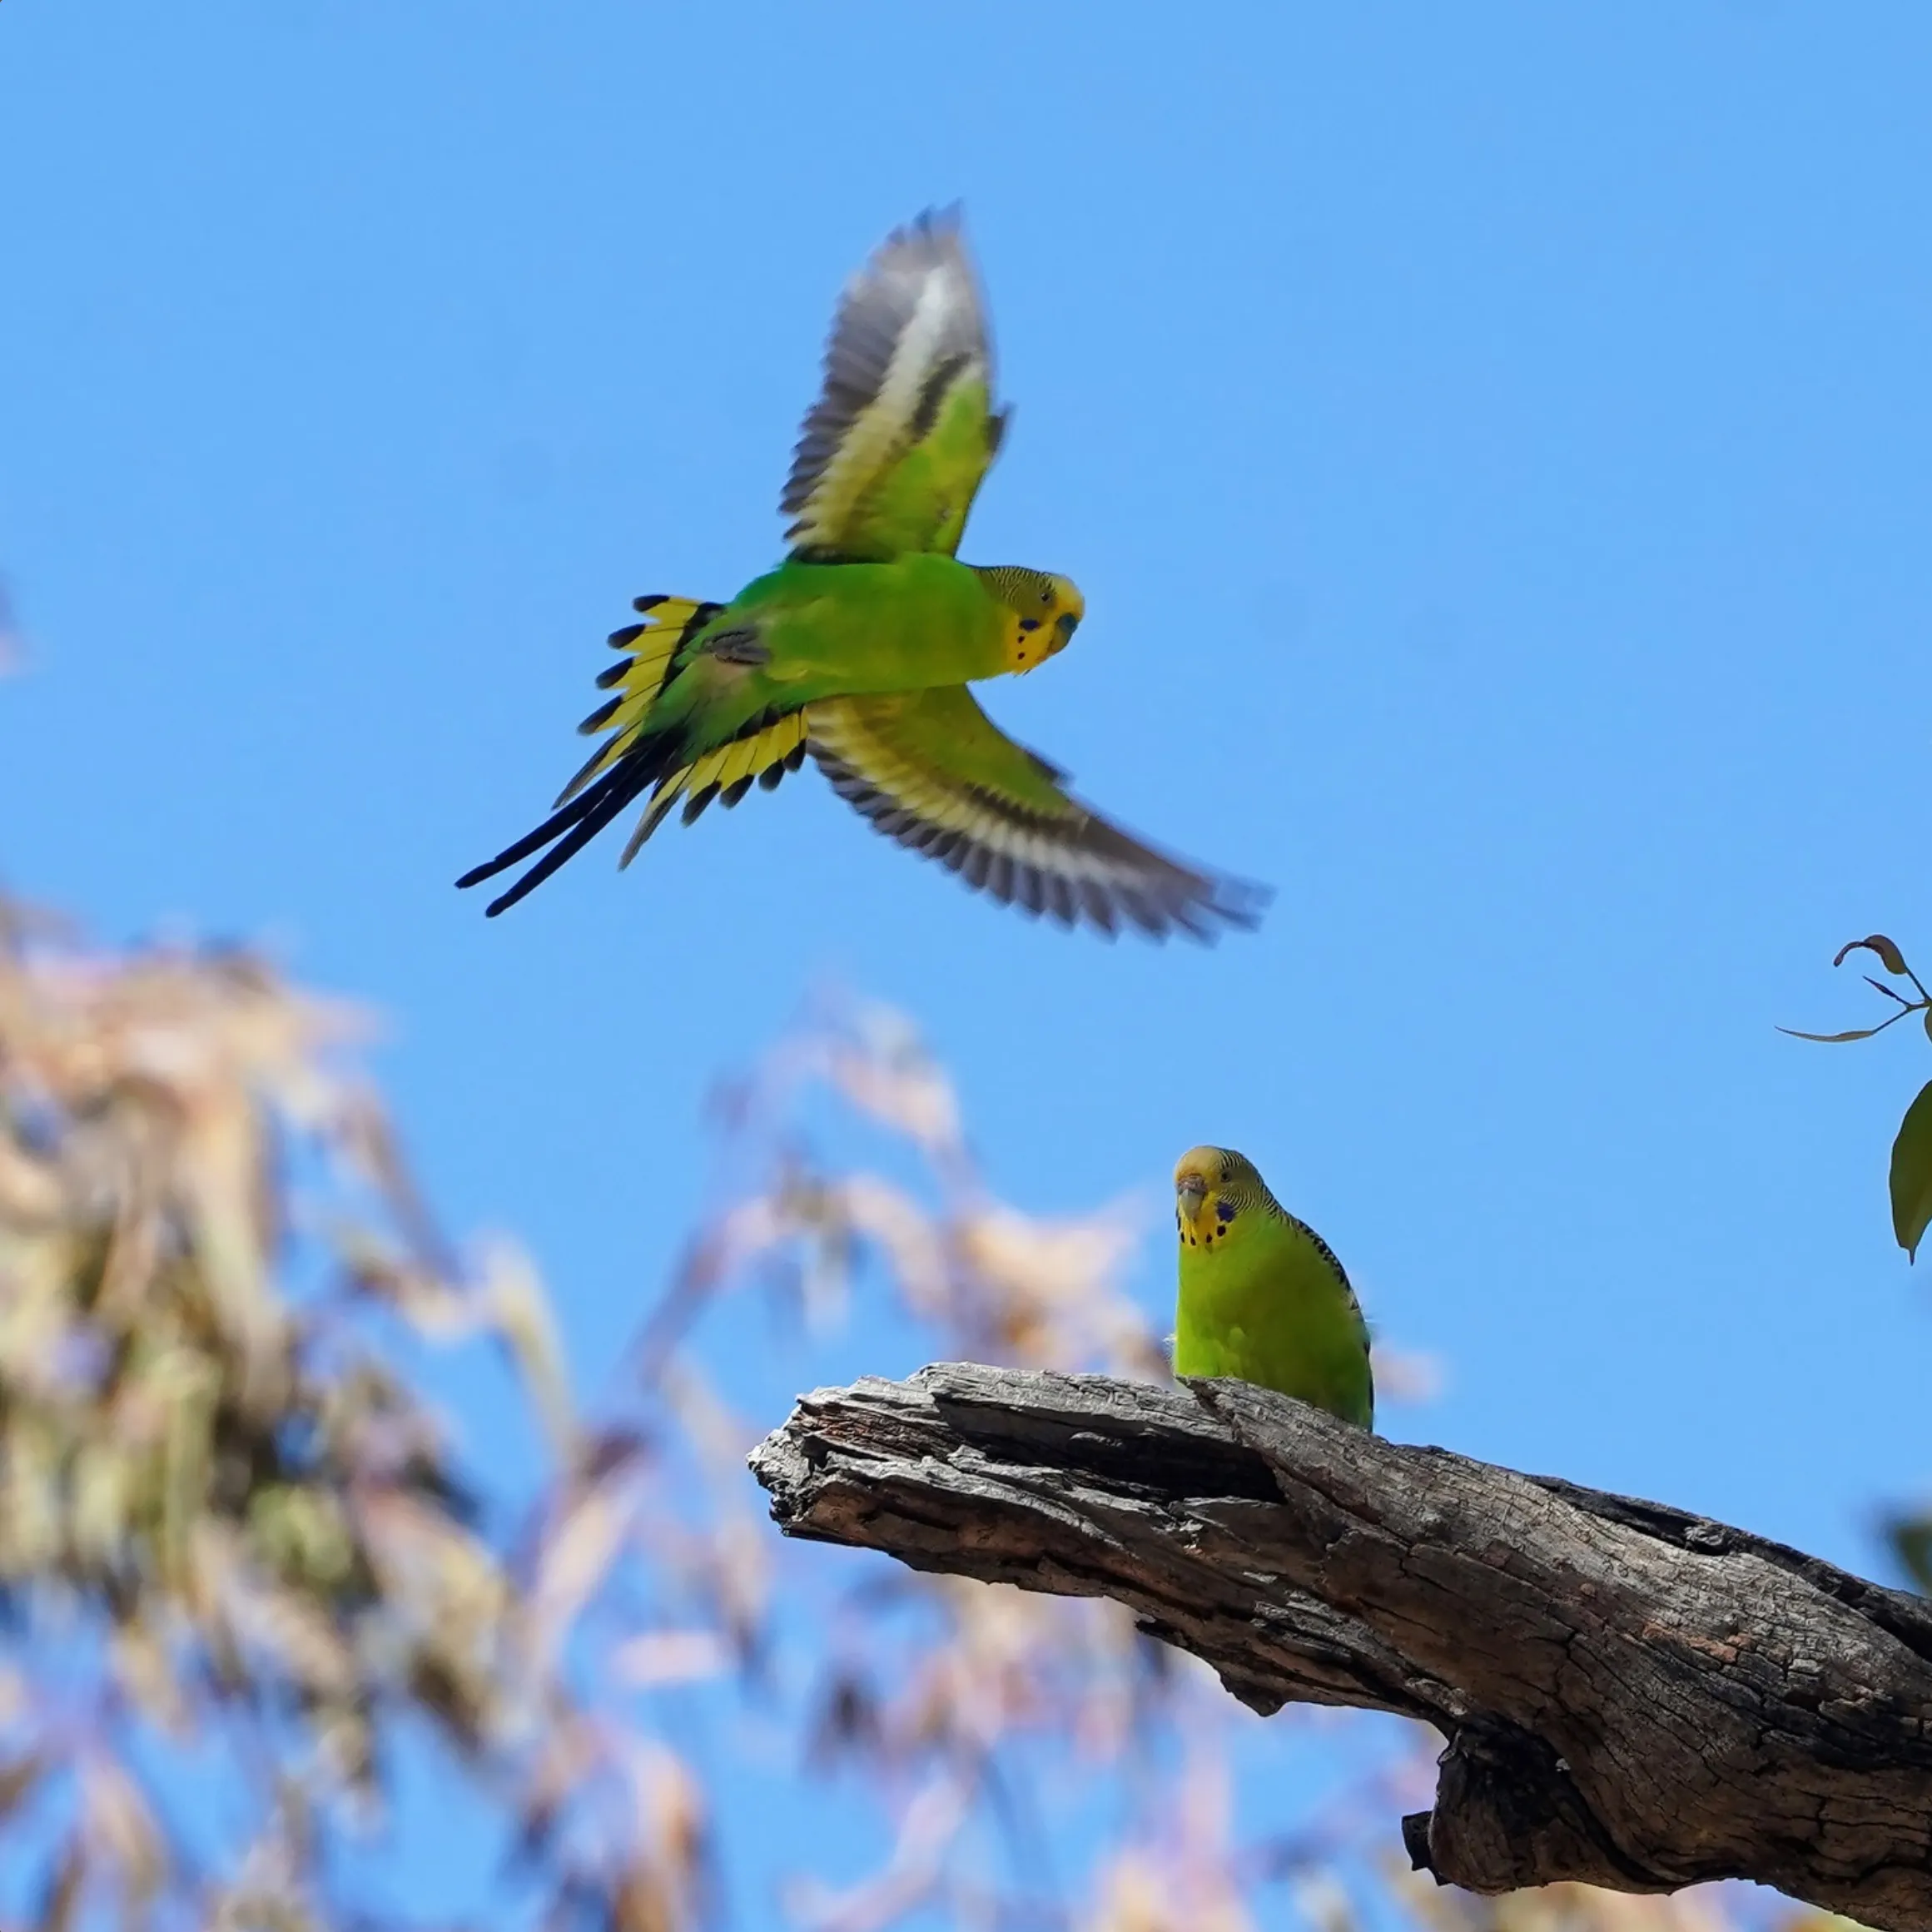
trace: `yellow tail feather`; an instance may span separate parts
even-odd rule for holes
[[[610,633],[610,647],[632,653],[622,664],[613,666],[598,678],[599,687],[616,693],[581,722],[579,731],[587,735],[606,731],[612,733],[569,782],[554,802],[561,807],[628,750],[663,690],[679,648],[722,608],[714,603],[654,595],[635,600],[643,620]]]
[[[622,869],[682,800],[683,823],[691,824],[716,797],[728,809],[738,804],[755,780],[769,790],[803,762],[808,731],[807,713],[802,708],[768,723],[752,723],[736,738],[665,776],[658,785],[618,862]]]

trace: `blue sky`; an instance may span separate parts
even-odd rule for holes
[[[885,7],[201,3],[10,0],[1,17],[0,553],[32,663],[0,690],[0,870],[117,939],[169,926],[256,939],[390,1016],[382,1067],[432,1189],[457,1226],[514,1228],[547,1270],[579,1361],[606,1358],[651,1294],[701,1193],[700,1101],[831,979],[905,1006],[956,1071],[995,1181],[1041,1212],[1145,1190],[1147,1304],[1171,1292],[1160,1204],[1175,1154],[1203,1138],[1240,1145],[1338,1249],[1389,1338],[1443,1358],[1447,1391],[1391,1431],[1705,1510],[1870,1568],[1875,1502],[1932,1478],[1922,1418],[1932,1308],[1889,1238],[1882,1180],[1891,1131],[1932,1057],[1905,1028],[1865,1050],[1801,1046],[1773,1026],[1857,1024],[1871,1005],[1830,952],[1875,926],[1932,961],[1926,877],[1932,166],[1923,102],[1932,18],[1920,6],[1659,5]],[[1090,610],[1074,649],[988,705],[1130,825],[1278,889],[1264,931],[1208,951],[1069,937],[993,907],[869,832],[811,775],[654,845],[620,878],[610,837],[499,922],[449,882],[526,826],[575,764],[603,638],[642,590],[725,595],[778,554],[775,499],[839,283],[892,224],[959,196],[989,286],[1014,429],[969,532],[968,554],[1068,571]]]

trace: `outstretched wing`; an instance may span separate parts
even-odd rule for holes
[[[1157,939],[1177,926],[1198,939],[1212,940],[1220,925],[1254,926],[1269,896],[1265,889],[1207,874],[1144,845],[1067,794],[1058,782],[1065,774],[999,733],[965,686],[912,693],[814,702],[808,709],[809,748],[837,792],[883,832],[955,871],[971,887],[1070,926],[1085,920],[1110,935],[1128,922]]]
[[[977,285],[954,211],[926,214],[888,238],[843,293],[827,350],[823,390],[807,417],[781,502],[795,555],[815,560],[882,560],[913,552],[956,552],[973,498],[999,445],[1005,417],[992,409],[993,358]]]

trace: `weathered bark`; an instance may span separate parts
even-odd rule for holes
[[[1434,1810],[1403,1821],[1411,1856],[1440,1880],[1489,1893],[1566,1879],[1636,1892],[1744,1876],[1895,1932],[1932,1932],[1932,1607],[1790,1549],[1687,1513],[1363,1434],[1307,1406],[1235,1381],[1166,1387],[954,1364],[810,1394],[751,1459],[787,1534],[879,1549],[919,1568],[1123,1602],[1150,1632],[1206,1659],[1233,1693],[1265,1714],[1293,1700],[1387,1710],[1430,1722],[1446,1737]]]

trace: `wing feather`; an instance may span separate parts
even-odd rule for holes
[[[737,805],[755,781],[768,790],[775,787],[788,769],[796,769],[795,754],[802,752],[806,736],[806,714],[801,710],[756,720],[733,739],[660,779],[619,859],[620,868],[626,867],[673,810],[682,805],[683,823],[691,824],[716,798],[728,807]]]
[[[1125,922],[1158,939],[1177,929],[1209,941],[1221,926],[1254,926],[1269,895],[1263,888],[1210,874],[1158,852],[1100,817],[1060,787],[1058,771],[998,732],[964,686],[919,693],[817,702],[809,710],[809,748],[836,790],[881,832],[954,871],[971,887],[1070,927],[1084,921],[1110,936]]]
[[[992,409],[993,360],[983,305],[955,211],[926,214],[889,237],[843,293],[827,349],[822,393],[807,415],[781,502],[795,554],[818,560],[882,560],[914,551],[955,552],[975,494],[997,449],[1005,419]]]
[[[632,653],[600,675],[596,683],[603,689],[616,688],[616,695],[608,699],[579,725],[585,736],[608,730],[611,734],[572,778],[554,802],[560,807],[571,801],[592,779],[608,771],[636,743],[643,722],[668,681],[673,660],[683,643],[700,631],[721,607],[718,603],[656,595],[636,600],[643,620],[610,633],[611,648]]]

